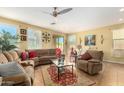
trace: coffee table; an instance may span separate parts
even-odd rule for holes
[[[51,59],[52,63],[56,66],[58,70],[57,69],[58,77],[58,81],[60,78],[61,70],[65,68],[66,67],[71,67],[72,71],[72,76],[73,74],[73,64],[70,63],[65,61],[63,63],[59,63],[58,59]]]

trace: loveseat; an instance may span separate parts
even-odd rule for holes
[[[90,74],[91,75],[97,74],[98,72],[102,70],[102,65],[103,55],[103,51],[89,50],[85,52],[87,53],[92,57],[90,59],[84,60],[86,58],[82,59],[80,55],[79,59],[78,57],[76,62],[77,68],[80,68],[78,69],[82,70]]]

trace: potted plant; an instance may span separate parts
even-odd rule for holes
[[[17,48],[16,43],[18,43],[17,40],[18,42],[19,36],[17,35],[12,35],[11,33],[4,30],[3,29],[0,33],[0,50],[3,51],[9,51],[13,49]]]

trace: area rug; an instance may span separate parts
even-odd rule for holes
[[[42,66],[42,73],[45,87],[46,86],[90,86],[95,84],[95,82],[82,75],[75,70],[74,69],[73,75],[70,69],[65,69],[64,74],[63,72],[60,76],[60,77],[59,81],[57,75],[57,70],[55,66],[52,66],[48,65],[46,66]]]
[[[64,69],[63,73],[60,73],[59,76],[59,81],[58,79],[58,75],[57,68],[55,66],[51,66],[47,69],[51,79],[54,83],[59,84],[64,86],[68,85],[72,85],[76,83],[77,82],[77,78],[78,78],[75,73],[71,73],[73,72],[69,70],[71,69],[64,68]]]

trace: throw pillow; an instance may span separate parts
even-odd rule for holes
[[[13,58],[14,62],[15,61],[19,59],[19,57],[16,51],[11,51],[9,52]]]
[[[29,58],[32,58],[37,57],[37,53],[34,51],[30,51],[29,54]]]
[[[81,56],[82,61],[83,60],[87,60],[92,59],[92,56],[87,52]]]
[[[61,49],[60,48],[56,48],[56,55],[57,57],[61,57]]]
[[[28,57],[28,56],[27,52],[22,52],[21,55],[21,60],[23,61],[27,59]]]

